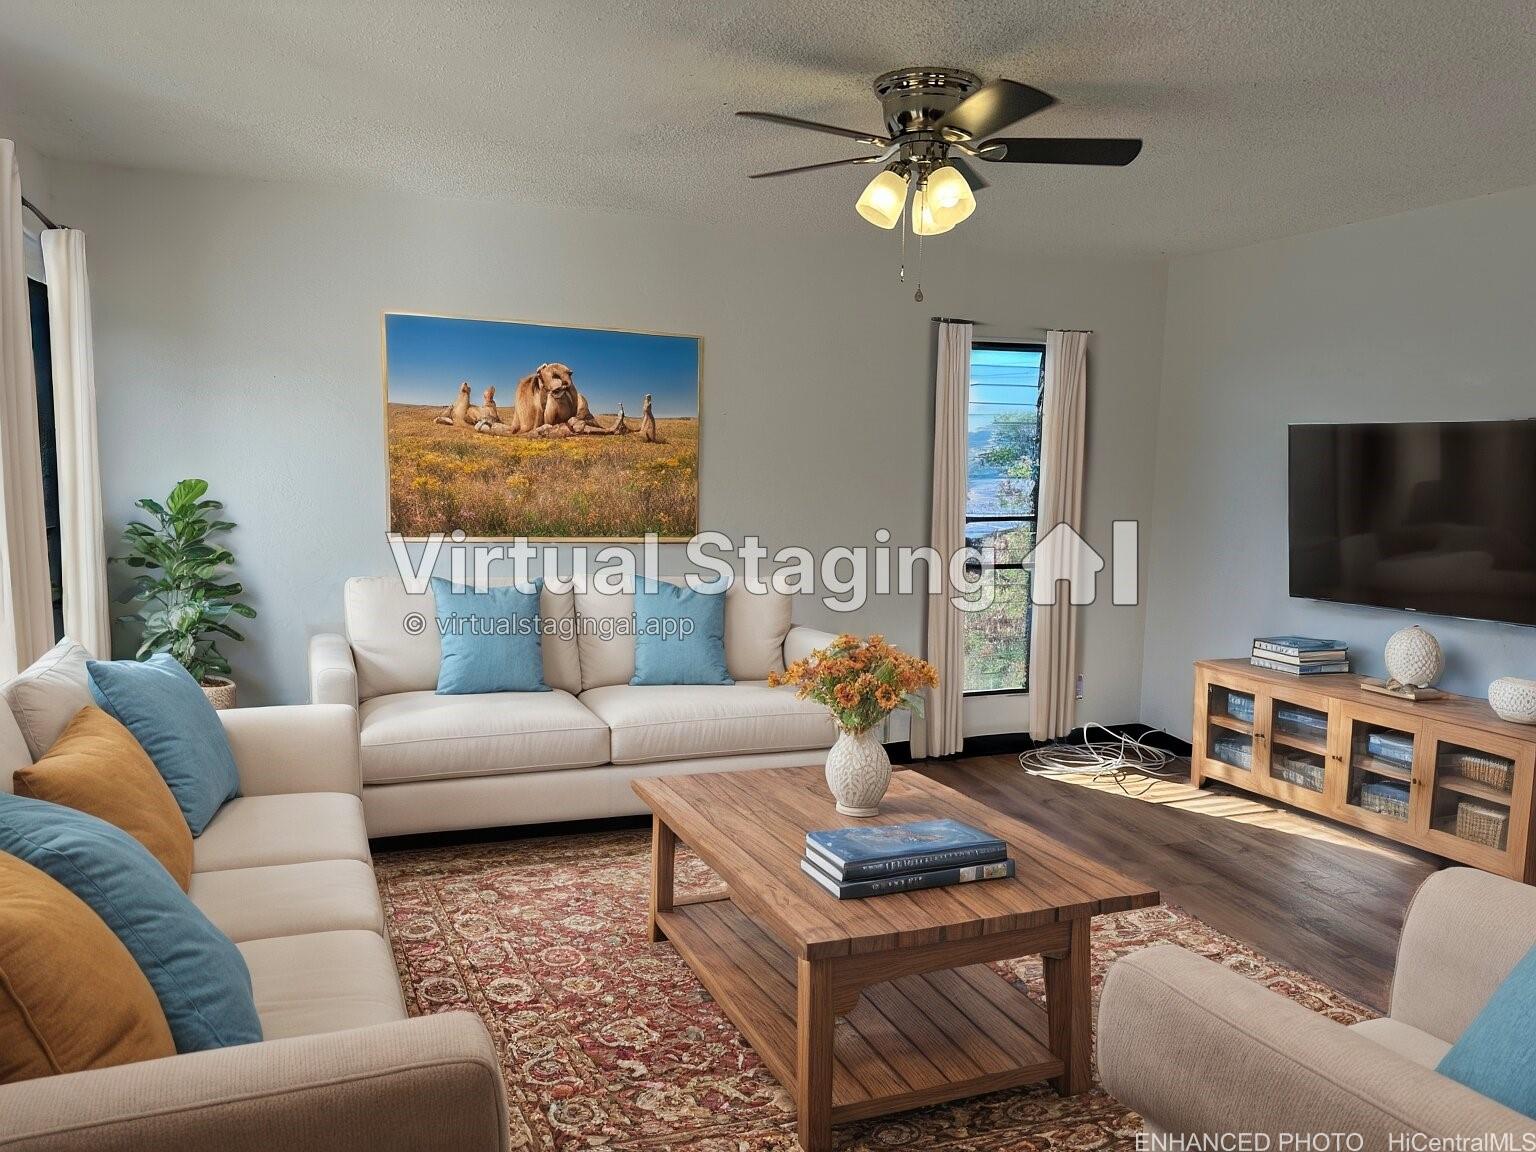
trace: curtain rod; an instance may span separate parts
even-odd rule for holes
[[[23,195],[21,201],[23,208],[32,212],[35,217],[49,230],[58,229],[62,226],[56,224],[34,204]]]
[[[997,324],[956,317],[933,316],[930,321],[942,323],[962,323],[985,327],[997,326]],[[1048,331],[1079,332],[1085,334],[1094,334],[1094,330],[1088,329],[1058,329],[1042,328],[1041,331]]]

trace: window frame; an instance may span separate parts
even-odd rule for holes
[[[1032,350],[1040,353],[1040,382],[1037,391],[1037,403],[1043,418],[1044,385],[1046,345],[1043,341],[1027,340],[993,340],[973,341],[972,350],[1021,351]],[[1036,473],[1035,511],[1028,514],[971,515],[963,512],[963,526],[968,529],[971,524],[1004,523],[1027,523],[1037,528],[1040,459],[1036,457]],[[1024,685],[1016,688],[962,689],[962,698],[978,698],[1029,694],[1028,675],[1027,671]],[[993,571],[1030,571],[1034,566],[1021,560],[1015,562],[968,565],[973,571],[988,567]],[[1032,611],[1025,616],[1025,650],[1027,656],[1032,650]],[[969,415],[971,382],[968,373],[967,388],[967,411]],[[969,480],[969,455],[967,451],[967,483]]]

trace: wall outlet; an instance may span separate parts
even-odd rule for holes
[[[1075,692],[1075,698],[1081,701],[1084,697],[1084,675],[1080,673],[1076,675]]]

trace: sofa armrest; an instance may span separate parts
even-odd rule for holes
[[[813,650],[828,646],[837,638],[835,634],[801,625],[793,625],[786,635],[783,647],[783,658],[786,666],[809,656]]]
[[[1100,1003],[1097,1046],[1100,1078],[1106,1090],[1166,1135],[1185,1136],[1244,1133],[1360,1133],[1364,1149],[1388,1149],[1391,1136],[1419,1132],[1437,1137],[1498,1132],[1536,1135],[1535,1122],[1219,965],[1171,945],[1139,951],[1117,961],[1107,975]]]
[[[334,633],[322,633],[312,637],[309,643],[308,656],[310,683],[310,703],[315,704],[344,704],[357,709],[359,702],[357,672],[350,644],[344,636]]]
[[[286,705],[219,711],[240,777],[242,796],[316,792],[361,793],[356,710],[338,705]]]
[[[1536,888],[1469,868],[1451,868],[1430,875],[1417,891],[1407,913],[1399,945],[1390,1006],[1393,1018],[1454,1044],[1516,965],[1536,944]]]
[[[124,1152],[129,1149],[153,1149],[157,1152],[267,1152],[506,1152],[508,1132],[502,1075],[486,1030],[473,1015],[460,1012],[417,1018],[384,1025],[188,1054],[169,1058],[0,1086],[0,1146],[11,1152]]]

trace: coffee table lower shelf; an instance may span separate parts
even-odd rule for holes
[[[985,963],[903,977],[864,989],[853,1009],[839,1017],[835,1026],[831,1120],[838,1124],[1062,1076],[1065,1063],[1049,1051],[1047,1012]],[[725,898],[656,913],[658,926],[785,1089],[797,1099],[797,979],[795,958]]]

